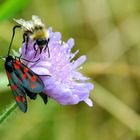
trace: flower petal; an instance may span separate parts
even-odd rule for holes
[[[84,55],[80,57],[74,62],[72,67],[74,68],[72,69],[75,69],[85,62],[86,60],[86,56]]]

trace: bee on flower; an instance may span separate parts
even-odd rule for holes
[[[50,37],[49,44],[49,48],[51,56],[52,57],[48,58],[48,53],[44,52],[43,50],[41,54],[39,53],[36,54],[36,52],[34,49],[34,41],[30,38],[29,37],[28,45],[28,49],[26,52],[26,43],[23,43],[23,44],[20,50],[20,54],[23,54],[22,57],[27,59],[31,61],[36,61],[34,60],[39,59],[35,64],[26,62],[24,63],[33,71],[37,74],[40,75],[52,75],[49,78],[45,76],[40,76],[45,86],[43,92],[45,94],[49,97],[55,100],[59,103],[63,105],[68,105],[77,104],[82,101],[86,102],[89,106],[93,105],[92,101],[89,97],[91,91],[94,87],[92,83],[88,82],[89,78],[84,76],[78,71],[80,66],[86,61],[86,56],[83,55],[76,60],[74,62],[74,58],[78,52],[72,53],[71,50],[72,49],[74,45],[74,41],[72,38],[67,41],[62,43],[61,37],[61,33],[52,31],[52,27],[48,29],[49,39]],[[36,55],[36,59],[34,57],[35,53]]]
[[[34,51],[36,52],[34,58],[37,54],[38,50],[40,50],[39,54],[40,53],[41,55],[43,48],[45,52],[48,48],[48,55],[50,58],[50,54],[48,46],[49,40],[49,34],[47,30],[41,20],[38,16],[33,15],[32,18],[32,20],[27,21],[23,19],[14,19],[14,21],[15,21],[20,25],[15,26],[13,29],[14,31],[17,27],[22,29],[23,31],[23,43],[27,44],[26,45],[26,50],[25,54],[26,53],[28,48],[29,40],[32,40],[34,42],[33,47]]]

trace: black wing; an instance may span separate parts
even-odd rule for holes
[[[14,97],[18,105],[21,110],[21,111],[26,112],[27,110],[27,103],[26,94],[24,89],[18,78],[15,74],[14,72],[9,73],[7,70],[6,71],[8,78],[9,82],[9,86],[11,87]]]
[[[18,60],[16,58],[16,62],[14,64],[14,70],[16,75],[20,80],[24,88],[28,90],[29,92],[36,93],[42,92],[44,88],[44,84],[38,75],[36,74],[30,69],[25,65]]]

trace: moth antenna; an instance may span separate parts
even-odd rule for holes
[[[9,47],[8,53],[7,56],[10,54],[10,51],[12,44],[15,34],[16,27],[17,28],[21,28],[21,26],[19,25],[17,25],[13,27],[13,32],[11,40]]]

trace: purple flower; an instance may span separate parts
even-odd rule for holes
[[[51,77],[45,76],[40,76],[43,82],[44,82],[45,88],[43,92],[58,102],[63,105],[74,104],[76,104],[80,102],[80,101],[84,101],[86,103],[90,106],[93,106],[92,102],[89,98],[90,91],[93,89],[93,84],[88,82],[86,82],[89,78],[86,77],[81,74],[78,70],[82,63],[86,60],[86,56],[83,56],[79,57],[75,62],[73,59],[78,52],[72,53],[71,50],[73,48],[74,44],[74,40],[70,39],[65,43],[61,41],[61,34],[58,32],[52,32],[52,28],[49,28],[47,31],[49,35],[50,40],[48,45],[50,53],[50,57],[49,58],[47,49],[45,52],[44,49],[40,55],[40,52],[38,47],[36,44],[36,49],[37,47],[38,51],[35,57],[35,51],[33,47],[35,41],[34,41],[30,39],[28,43],[28,47],[27,52],[26,49],[26,45],[24,42],[21,49],[20,50],[21,55],[22,53],[22,58],[32,61],[36,61],[35,63],[24,61],[29,68],[39,75],[51,75]],[[25,52],[26,51],[26,55]]]

